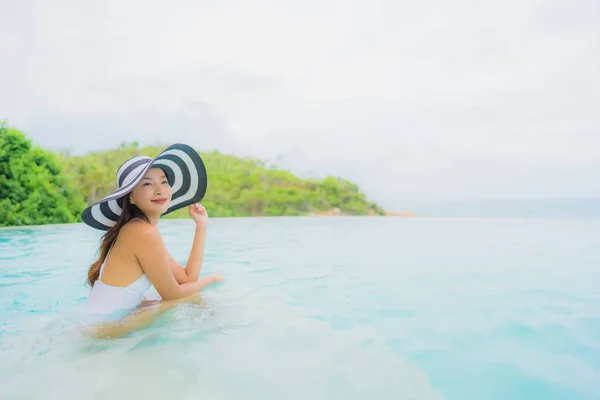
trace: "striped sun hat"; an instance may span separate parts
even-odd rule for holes
[[[81,214],[83,222],[94,228],[102,230],[108,230],[116,223],[120,216],[122,210],[123,198],[133,190],[151,167],[157,167],[164,170],[172,190],[172,199],[169,207],[163,215],[184,207],[198,202],[204,197],[207,187],[207,175],[205,166],[198,152],[188,145],[177,143],[166,148],[155,159],[145,156],[133,157],[122,164],[117,172],[117,189],[107,196],[86,208]]]

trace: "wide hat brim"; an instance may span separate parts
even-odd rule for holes
[[[168,209],[163,215],[168,214],[176,210],[198,202],[203,199],[207,189],[207,174],[205,165],[198,152],[188,145],[177,143],[166,148],[156,158],[142,157],[126,166],[130,170],[123,174],[124,178],[118,189],[102,199],[87,207],[81,214],[83,222],[89,226],[97,229],[106,231],[116,224],[121,214],[124,196],[130,193],[143,178],[150,168],[156,167],[164,170],[172,190],[172,198]]]

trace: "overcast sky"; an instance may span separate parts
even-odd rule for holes
[[[585,197],[600,195],[600,4],[599,0],[547,1],[512,0],[494,1],[327,1],[110,1],[0,1],[1,17],[0,30],[0,117],[25,130],[35,142],[51,149],[70,147],[76,153],[118,146],[120,142],[136,140],[143,144],[185,142],[205,151],[217,148],[223,152],[260,157],[302,174],[340,175],[359,183],[371,198],[393,208],[407,199]]]

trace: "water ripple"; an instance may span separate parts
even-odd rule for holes
[[[85,274],[97,251],[99,234],[81,225],[0,230],[0,398],[96,398],[116,395],[122,398],[145,397],[194,398],[200,393],[209,398],[295,398],[394,399],[403,398],[436,399],[597,399],[600,388],[600,296],[598,271],[600,224],[559,222],[369,218],[270,218],[213,220],[202,273],[224,272],[228,282],[204,291],[202,305],[183,305],[163,315],[153,326],[115,341],[94,341],[77,334],[81,308],[87,294]],[[194,225],[187,221],[167,221],[161,226],[167,246],[176,259],[186,261]],[[69,375],[69,385],[55,385]]]

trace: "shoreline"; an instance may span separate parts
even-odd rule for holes
[[[334,214],[327,212],[317,213],[306,215],[271,216],[269,215],[245,216],[210,217],[210,219],[231,219],[238,218],[236,219],[265,218],[313,218],[336,217],[354,217],[358,218],[371,217],[377,217],[381,218],[386,217],[391,217],[412,218],[417,216],[410,212],[388,212],[384,215],[374,214],[358,215],[360,214]],[[0,230],[20,229],[27,228],[38,228],[58,226],[80,225],[85,224],[81,221],[77,222],[57,223],[46,224],[22,225],[0,226]],[[190,219],[185,217],[183,218],[164,218],[160,221],[180,221]]]
[[[211,217],[211,219],[223,220],[228,219],[289,218],[389,218],[429,220],[448,220],[446,221],[455,220],[472,221],[479,220],[508,221],[562,221],[600,223],[600,218],[582,218],[560,217],[522,217],[516,216],[510,217],[488,216],[454,216],[432,215],[409,216],[391,215],[341,215],[337,216],[323,215],[302,215],[270,216],[267,215],[263,216],[249,216],[227,217]],[[38,225],[23,225],[1,226],[0,232],[5,231],[24,229],[49,229],[57,227],[65,227],[71,225],[78,225],[85,226],[84,222],[69,222],[67,223],[61,223]],[[190,218],[168,218],[161,221],[185,221]]]
[[[302,214],[281,216],[275,215],[255,215],[233,216],[215,216],[210,219],[223,220],[229,219],[286,218],[364,218],[377,217],[408,218],[446,220],[536,220],[546,220],[551,221],[562,220],[587,221],[591,222],[596,221],[600,221],[600,218],[589,217],[551,216],[521,216],[517,215],[511,216],[477,215],[469,215],[458,216],[452,215],[418,214],[410,210],[400,211],[385,211],[384,215],[373,212],[366,214],[348,214],[344,213],[338,208],[334,208],[327,211],[308,213],[310,214]],[[81,220],[77,222],[57,223],[26,225],[22,225],[0,226],[0,231],[7,230],[30,229],[35,229],[67,226],[85,225]],[[189,219],[189,217],[162,217],[161,221],[184,221]]]
[[[557,221],[590,222],[600,223],[600,218],[581,218],[559,217],[524,217],[514,216],[510,217],[506,216],[454,216],[432,215],[403,215],[403,213],[392,213],[384,215],[308,215],[286,216],[244,216],[222,217],[210,217],[215,220],[238,219],[267,219],[314,218],[391,218],[429,220],[462,220],[466,221],[483,220],[492,220],[497,221],[501,220],[508,221]],[[36,225],[26,225],[8,226],[0,227],[0,232],[5,231],[24,229],[50,229],[54,227],[62,227],[79,225],[85,226],[84,222],[73,222],[71,223],[60,223]],[[184,221],[189,220],[189,218],[167,218],[160,221]]]

